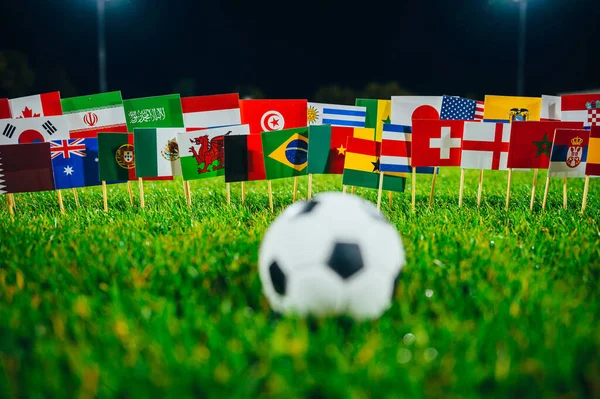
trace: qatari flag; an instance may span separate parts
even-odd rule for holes
[[[9,101],[7,98],[0,98],[0,119],[8,119],[12,118],[11,113]]]
[[[0,194],[11,193],[44,191],[55,189],[50,149],[50,143],[15,144],[0,145]]]

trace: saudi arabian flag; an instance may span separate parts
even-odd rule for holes
[[[136,128],[163,128],[184,127],[182,108],[179,94],[166,95],[151,97],[132,99],[123,101],[128,130],[131,132]]]
[[[355,103],[356,106],[363,106],[367,108],[367,113],[365,123],[365,128],[370,128],[375,129],[375,139],[378,143],[382,141],[383,129],[383,124],[391,124],[391,100],[363,99],[358,98]]]
[[[138,178],[143,177],[164,177],[181,175],[181,170],[179,150],[177,139],[177,134],[185,131],[185,128],[160,128],[156,129],[148,128],[136,128],[134,131],[134,152],[136,155],[136,175]]]
[[[284,130],[263,132],[261,134],[264,162],[267,180],[297,176],[303,175],[307,175],[308,157],[308,127],[285,129]]]
[[[61,104],[64,114],[67,118],[69,128],[70,138],[96,138],[99,132],[125,132],[127,129],[121,91],[110,92],[77,97],[65,98],[61,100]]]
[[[177,138],[180,148],[180,159],[182,176],[184,180],[193,180],[220,176],[224,176],[225,169],[224,148],[224,137],[231,135],[248,135],[250,132],[249,124],[196,130],[183,133],[178,133]]]

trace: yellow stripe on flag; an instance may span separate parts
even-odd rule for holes
[[[354,127],[353,137],[356,138],[363,139],[373,141],[374,139],[375,132],[373,128],[358,128]]]
[[[375,140],[380,143],[382,140],[383,125],[391,123],[391,100],[378,100],[377,113],[377,122],[375,134]]]
[[[526,113],[527,117],[526,120],[535,121],[540,121],[542,101],[541,97],[500,96],[486,95],[485,97],[484,110],[484,119],[489,120],[512,120],[511,115],[516,112],[522,114]]]
[[[590,138],[588,147],[587,162],[587,163],[600,164],[600,138]]]
[[[362,171],[367,172],[374,172],[374,165],[377,161],[377,157],[373,156],[348,152],[346,154],[344,167],[347,169]]]

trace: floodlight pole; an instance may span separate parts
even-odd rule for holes
[[[518,59],[517,93],[520,97],[524,95],[525,73],[525,64],[526,30],[527,0],[520,0],[519,27]]]
[[[105,0],[97,0],[98,31],[98,51],[99,73],[99,86],[100,92],[107,92],[106,60],[105,30]]]

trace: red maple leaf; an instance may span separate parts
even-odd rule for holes
[[[39,113],[33,113],[32,109],[30,109],[26,106],[24,110],[22,111],[22,115],[17,117],[17,119],[24,118],[39,117],[42,115]]]

